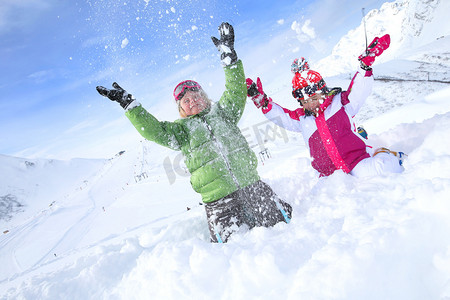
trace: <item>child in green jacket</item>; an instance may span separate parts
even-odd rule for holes
[[[190,181],[194,190],[201,194],[205,206],[212,242],[226,242],[230,235],[243,225],[252,228],[256,226],[272,226],[281,221],[289,222],[292,210],[291,206],[279,198],[268,185],[261,181],[257,171],[257,159],[237,125],[243,113],[247,96],[247,89],[242,62],[238,59],[234,47],[234,29],[229,23],[223,23],[219,26],[220,40],[212,36],[214,43],[221,53],[221,59],[225,70],[226,88],[219,102],[213,104],[199,84],[192,80],[183,81],[174,88],[174,95],[181,118],[173,122],[159,121],[142,107],[136,100],[116,83],[113,84],[114,89],[108,89],[100,86],[96,88],[100,94],[118,102],[126,111],[126,115],[144,138],[183,153],[186,165],[191,175]]]

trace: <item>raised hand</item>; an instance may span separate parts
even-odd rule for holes
[[[97,86],[96,88],[99,94],[110,99],[111,101],[115,101],[119,103],[125,110],[127,107],[134,99],[132,99],[132,95],[128,93],[115,82],[112,84],[113,88],[114,89],[109,89],[102,86]]]
[[[232,26],[227,22],[223,22],[218,29],[220,36],[220,40],[215,37],[211,37],[214,44],[217,48],[221,54],[221,58],[222,64],[226,66],[231,65],[236,63],[238,59],[236,53],[234,49],[234,30]]]
[[[246,79],[247,87],[247,94],[249,98],[250,96],[252,100],[257,108],[263,107],[267,107],[268,103],[272,101],[272,99],[267,97],[263,90],[261,81],[259,77],[258,77],[256,83],[251,80],[253,79],[248,78]]]

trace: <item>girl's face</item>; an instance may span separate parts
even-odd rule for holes
[[[179,104],[186,114],[186,116],[190,116],[195,115],[199,113],[204,110],[207,106],[207,101],[205,101],[199,92],[195,91],[187,91],[181,100]]]
[[[320,93],[316,93],[310,97],[301,101],[304,109],[316,114],[319,112],[320,105],[322,104],[324,100],[324,96]]]

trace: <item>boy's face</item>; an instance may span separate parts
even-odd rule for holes
[[[195,91],[187,91],[183,97],[180,101],[180,107],[183,109],[187,116],[190,116],[195,115],[199,113],[204,110],[207,106],[207,102],[203,98],[199,92]]]

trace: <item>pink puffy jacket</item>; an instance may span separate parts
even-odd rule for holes
[[[309,148],[312,159],[312,166],[323,176],[331,175],[335,170],[340,169],[348,173],[363,159],[370,157],[366,150],[366,145],[356,132],[355,124],[352,119],[356,114],[372,91],[373,83],[374,79],[371,71],[367,71],[359,69],[354,76],[348,88],[348,90],[326,98],[320,109],[318,116],[306,116],[302,107],[292,111],[282,107],[274,102],[270,102],[267,108],[263,108],[263,112],[268,119],[280,126],[291,131],[301,132],[304,138],[306,144]]]

